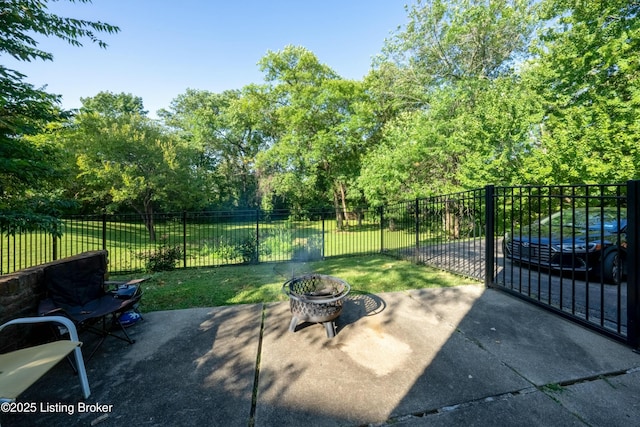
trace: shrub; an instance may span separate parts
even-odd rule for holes
[[[247,236],[242,239],[239,243],[239,250],[241,254],[244,264],[254,264],[258,262],[258,249],[257,245],[258,243],[256,233],[252,232]]]
[[[290,254],[293,248],[292,242],[293,238],[292,235],[293,235],[290,223],[287,223],[274,227],[263,233],[260,245],[260,253],[266,255],[275,254],[279,256]]]
[[[215,255],[219,258],[227,262],[231,262],[240,256],[240,250],[237,244],[229,239],[225,238],[219,240],[216,244]]]
[[[162,238],[160,246],[153,252],[140,254],[139,257],[145,260],[145,270],[148,272],[170,271],[175,269],[176,263],[182,259],[183,252],[179,246],[170,246],[166,238]]]

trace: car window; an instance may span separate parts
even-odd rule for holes
[[[618,209],[614,208],[605,208],[593,207],[588,209],[588,218],[587,215],[587,210],[583,208],[575,209],[568,208],[541,219],[538,223],[531,224],[532,231],[537,230],[541,228],[547,230],[550,228],[557,231],[561,228],[569,228],[599,230],[602,228],[606,231],[613,232],[626,227],[626,209],[620,209],[620,218],[618,221]]]

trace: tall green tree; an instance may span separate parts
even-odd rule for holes
[[[132,95],[101,93],[95,97],[83,99],[83,106],[73,120],[72,126],[61,133],[65,146],[76,157],[77,181],[80,185],[78,197],[85,200],[98,200],[109,209],[122,209],[133,208],[143,218],[151,240],[155,242],[154,214],[159,209],[189,209],[200,206],[203,201],[202,195],[206,194],[199,178],[191,167],[190,160],[194,153],[157,122],[140,113],[143,108],[132,110],[127,106],[136,105],[142,107],[141,99]],[[94,108],[97,102],[104,111],[99,112]],[[112,102],[109,109],[109,98]]]
[[[270,121],[269,127],[271,143],[270,147],[259,155],[258,164],[263,185],[268,187],[267,191],[275,195],[286,198],[292,206],[302,208],[325,206],[328,202],[334,205],[340,227],[348,206],[349,193],[356,190],[352,185],[359,173],[361,156],[364,152],[366,125],[357,111],[367,98],[361,82],[342,79],[329,67],[321,63],[313,53],[302,47],[288,46],[278,52],[268,52],[259,63],[269,85],[266,96],[270,99],[265,115]]]
[[[537,101],[527,86],[517,77],[515,64],[525,55],[535,28],[534,2],[522,0],[481,1],[477,0],[426,0],[417,2],[408,10],[409,22],[386,45],[367,81],[376,104],[375,110],[384,121],[381,141],[366,156],[363,170],[358,182],[370,201],[376,204],[464,189],[486,183],[512,183],[518,174],[522,156],[528,156],[535,141]]]
[[[439,91],[443,86],[449,86],[470,79],[492,79],[501,75],[510,74],[515,63],[526,56],[536,23],[533,0],[418,0],[407,9],[408,23],[386,42],[382,52],[375,62],[375,72],[382,76],[396,76],[388,89],[395,89],[397,100],[415,108],[421,108],[429,103],[434,93]]]
[[[429,109],[403,113],[384,127],[381,143],[370,150],[363,161],[363,168],[358,181],[369,202],[375,205],[415,198],[455,192],[491,183],[499,185],[509,185],[521,183],[523,162],[536,147],[538,140],[536,130],[541,119],[540,103],[527,85],[514,76],[506,76],[490,80],[468,81],[469,86],[442,89],[430,104]]]
[[[28,140],[25,136],[45,132],[48,122],[64,119],[58,105],[60,97],[37,88],[25,81],[26,75],[4,65],[0,66],[0,226],[13,232],[28,228],[46,227],[55,232],[55,222],[42,207],[42,203],[34,203],[43,190],[48,188],[58,174],[53,159],[55,147],[48,145],[46,140]],[[48,11],[49,0],[13,0],[0,3],[0,55],[7,55],[19,61],[52,60],[54,55],[38,48],[38,37],[56,37],[76,46],[81,46],[84,39],[106,47],[105,43],[97,37],[96,33],[117,33],[119,28],[102,22],[82,20],[59,16]],[[90,0],[77,0],[86,4]]]
[[[264,144],[264,134],[260,129],[263,118],[259,113],[245,98],[246,89],[229,91],[217,94],[206,91],[189,89],[172,101],[170,109],[159,112],[167,126],[178,131],[179,136],[198,155],[193,160],[193,167],[198,169],[202,175],[207,177],[211,205],[219,207],[239,207],[244,208],[256,206],[257,180],[255,172],[255,157]]]
[[[527,167],[530,182],[557,183],[596,183],[619,182],[640,177],[640,56],[640,2],[636,0],[587,1],[569,0],[548,0],[542,2],[544,15],[549,23],[541,37],[537,52],[539,58],[528,68],[527,77],[544,100],[545,119],[542,123],[541,145]]]

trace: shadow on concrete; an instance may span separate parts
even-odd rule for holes
[[[422,425],[626,425],[640,418],[640,407],[632,403],[640,400],[640,356],[626,347],[511,296],[478,285],[378,294],[351,294],[337,323],[341,333],[329,340],[321,323],[289,333],[290,315],[288,302],[147,313],[144,321],[128,329],[137,342],[132,345],[108,339],[87,366],[92,395],[85,403],[105,405],[109,410],[78,413],[80,389],[67,364],[63,362],[21,396],[19,401],[38,405],[36,413],[1,413],[2,426],[132,426],[198,425],[215,426],[357,426],[371,424]]]
[[[445,308],[457,304],[443,293],[434,294],[428,290],[409,291],[412,296],[423,305],[439,312],[443,321],[455,325],[452,333],[445,341],[390,414],[390,421],[402,425],[581,425],[625,425],[640,414],[638,405],[622,407],[615,402],[627,400],[630,390],[608,390],[610,396],[590,396],[585,392],[571,396],[576,384],[583,384],[604,379],[609,376],[614,380],[624,372],[640,363],[639,356],[626,347],[543,310],[492,290],[486,290],[468,306],[468,310],[448,312]],[[579,413],[574,410],[575,400],[582,402],[585,398],[593,401],[593,407],[584,406]],[[637,393],[640,389],[636,387],[632,393]]]

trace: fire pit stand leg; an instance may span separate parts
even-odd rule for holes
[[[323,322],[324,325],[326,330],[327,336],[328,338],[332,338],[335,337],[335,333],[336,329],[335,323],[332,321],[328,321],[330,322]]]
[[[289,331],[291,332],[295,332],[296,327],[298,322],[298,318],[296,316],[292,316],[292,319],[289,326]]]

